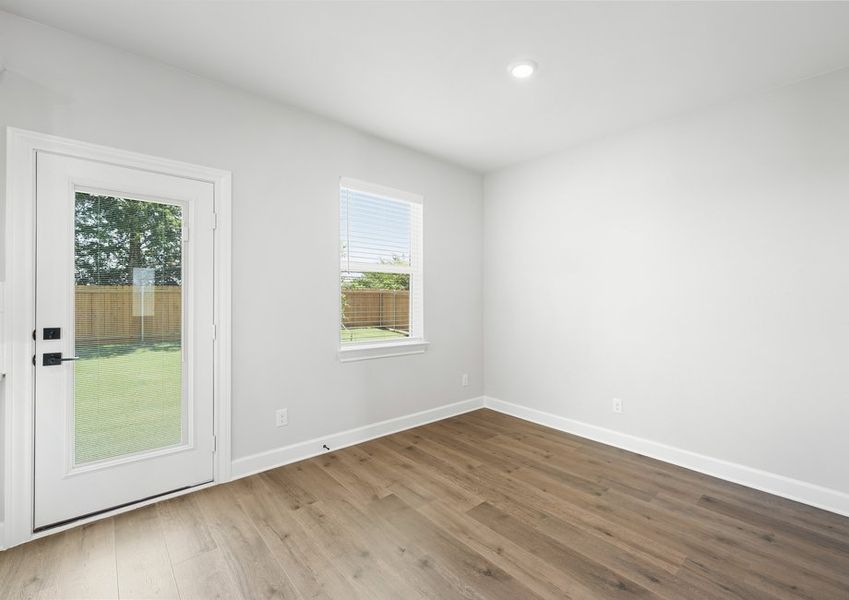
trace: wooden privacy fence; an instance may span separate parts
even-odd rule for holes
[[[347,328],[370,327],[382,327],[404,331],[409,331],[409,290],[401,290],[347,289],[343,291],[343,323]]]
[[[179,341],[181,337],[182,313],[181,286],[149,286],[144,293],[134,286],[84,286],[76,286],[75,296],[76,306],[76,344],[97,343],[127,343],[167,341]]]

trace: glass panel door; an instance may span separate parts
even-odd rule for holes
[[[75,342],[73,438],[74,465],[79,465],[182,444],[186,441],[183,358],[183,208],[177,205],[77,191],[75,195],[74,226],[74,286]]]
[[[36,155],[36,268],[35,273],[34,478],[33,501],[34,528],[38,530],[144,499],[211,481],[214,476],[214,376],[215,352],[214,273],[215,237],[214,186],[210,182],[134,167],[39,151]]]

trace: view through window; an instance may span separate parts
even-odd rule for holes
[[[80,361],[75,362],[74,445],[75,464],[81,464],[176,445],[183,439],[182,291],[183,277],[182,209],[178,206],[126,198],[91,194],[79,191],[75,197],[75,349]]]
[[[421,337],[421,246],[422,208],[420,203],[375,193],[366,189],[343,185],[340,190],[340,253],[341,263],[340,286],[340,340],[343,345],[367,342],[398,340]]]

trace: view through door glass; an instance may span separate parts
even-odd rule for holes
[[[183,297],[183,214],[180,206],[113,196],[91,194],[79,191],[75,196],[75,348],[76,352],[74,394],[74,461],[77,465],[181,444],[185,438],[182,347]]]

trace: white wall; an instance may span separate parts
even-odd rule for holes
[[[9,70],[0,76],[0,127],[13,126],[230,170],[233,178],[233,458],[239,458],[278,447],[481,395],[482,389],[481,302],[482,180],[478,175],[319,118],[159,64],[0,12],[0,54]],[[336,355],[338,340],[338,177],[349,176],[423,194],[425,198],[425,328],[431,347],[422,355],[340,364]],[[279,407],[289,407],[289,427],[275,429],[272,412]],[[461,373],[470,373],[471,386],[461,387]]]
[[[841,71],[731,105],[669,121],[485,177],[484,305],[485,389],[487,396],[849,493],[849,169],[849,71]],[[624,413],[612,413],[613,397],[624,399]]]

